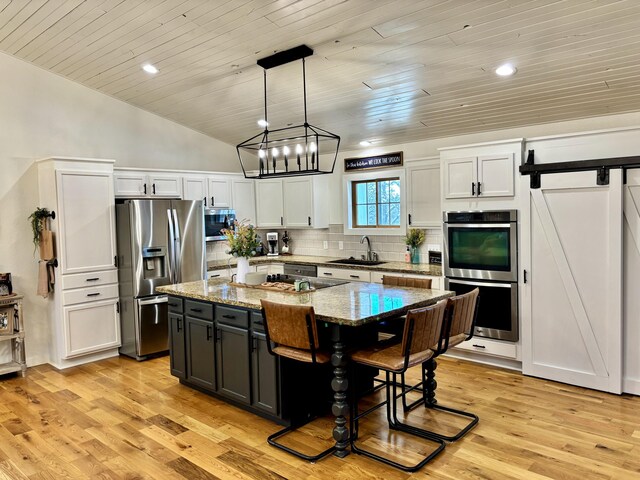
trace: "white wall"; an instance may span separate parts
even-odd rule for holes
[[[37,261],[34,253],[28,216],[39,205],[37,175],[33,160],[54,155],[61,156],[111,158],[116,160],[116,166],[125,166],[225,171],[238,171],[237,159],[234,147],[77,84],[4,54],[0,54],[0,71],[3,77],[0,92],[0,222],[0,271],[12,273],[14,290],[25,294],[26,342],[27,361],[30,366],[47,361],[47,337],[39,334],[46,327],[45,310],[46,300],[36,296]]]

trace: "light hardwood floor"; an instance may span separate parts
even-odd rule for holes
[[[409,475],[353,454],[344,459],[331,457],[311,465],[267,445],[265,437],[279,426],[181,385],[169,374],[168,356],[140,363],[120,357],[59,372],[47,365],[28,369],[27,378],[3,377],[0,381],[0,479],[51,479],[74,478],[135,479],[373,479],[405,479]],[[640,397],[611,395],[523,376],[515,372],[444,358],[437,369],[439,402],[467,409],[481,416],[479,425],[463,439],[447,446],[443,454],[410,478],[429,478],[437,480],[480,479],[640,479]],[[361,441],[370,448],[389,444],[408,461],[413,460],[413,453],[425,450],[423,442],[388,432],[379,411],[362,425]],[[320,448],[329,436],[332,418],[321,419],[290,440],[295,446]],[[428,416],[421,406],[411,419]],[[440,417],[426,420],[446,428]]]

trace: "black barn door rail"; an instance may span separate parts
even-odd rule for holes
[[[597,185],[609,185],[609,169],[622,168],[626,184],[626,168],[640,168],[640,156],[624,157],[576,161],[561,162],[536,165],[534,163],[534,150],[528,150],[527,162],[519,167],[520,175],[530,175],[530,188],[535,189],[540,188],[541,185],[540,178],[542,174],[588,171],[593,170],[597,172],[596,181]]]

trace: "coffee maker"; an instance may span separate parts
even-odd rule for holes
[[[270,256],[277,256],[279,255],[278,244],[278,233],[276,232],[268,232],[267,235],[268,251],[267,255]]]

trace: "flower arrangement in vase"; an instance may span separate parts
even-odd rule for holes
[[[228,248],[225,252],[237,258],[237,268],[236,281],[239,283],[245,283],[246,279],[246,275],[249,271],[249,257],[256,255],[256,251],[260,243],[255,227],[244,220],[239,222],[235,220],[232,228],[222,230],[223,235],[225,235]]]
[[[414,228],[410,228],[405,237],[405,244],[410,247],[410,251],[411,263],[416,264],[420,262],[419,247],[424,243],[425,239],[425,232],[422,230]]]

